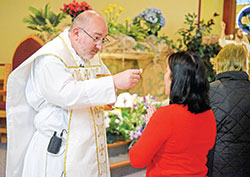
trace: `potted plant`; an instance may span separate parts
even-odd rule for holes
[[[70,15],[72,19],[72,23],[76,17],[81,13],[87,10],[92,10],[92,8],[87,2],[83,1],[80,3],[79,3],[74,0],[73,1],[73,2],[68,4],[64,4],[64,7],[59,9],[63,12],[64,12],[64,14]]]
[[[203,37],[207,36],[211,33],[212,27],[213,24],[214,26],[214,21],[215,20],[211,19],[206,22],[202,19],[199,23],[197,17],[197,16],[194,12],[193,14],[188,13],[185,17],[185,22],[183,23],[187,25],[187,28],[183,28],[178,31],[178,34],[181,35],[181,38],[177,39],[177,44],[174,49],[181,50],[186,50],[194,52],[196,52],[200,57],[203,61],[206,66],[207,70],[208,80],[210,81],[214,78],[215,74],[215,72],[211,63],[210,62],[210,58],[211,58],[218,54],[220,47],[218,43],[218,41],[216,41],[212,43],[204,43],[203,41]],[[214,17],[219,16],[215,12]]]
[[[105,111],[105,124],[107,136],[107,142],[109,143],[113,143],[117,141],[126,140],[131,140],[131,145],[132,145],[138,140],[142,133],[146,124],[145,117],[146,112],[147,114],[147,109],[150,105],[154,105],[158,108],[159,107],[165,103],[158,102],[157,103],[156,98],[150,95],[144,96],[141,97],[136,94],[131,95],[127,92],[124,92],[119,95],[115,104],[116,109],[109,111]]]
[[[60,30],[58,27],[58,26],[65,17],[65,14],[61,12],[57,14],[50,10],[50,8],[48,4],[46,4],[44,10],[42,9],[37,9],[33,7],[29,7],[29,11],[32,13],[25,17],[23,21],[28,25],[27,27],[35,31],[36,31],[36,35],[38,36],[45,42],[49,41],[59,34]]]

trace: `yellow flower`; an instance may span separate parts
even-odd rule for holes
[[[108,9],[108,10],[111,14],[113,11],[112,7],[109,6]]]
[[[116,8],[117,6],[117,4],[113,4],[113,7]]]
[[[110,23],[115,25],[115,21],[114,20],[110,20]]]
[[[109,13],[108,12],[107,8],[103,8],[103,13],[105,14]]]
[[[116,11],[115,15],[116,17],[120,17],[120,16]]]
[[[124,10],[124,8],[120,7],[118,8],[119,12],[123,12]]]
[[[110,5],[109,3],[108,8],[112,8],[113,7],[111,3]]]
[[[129,22],[131,20],[130,17],[126,17],[125,20],[125,21]]]

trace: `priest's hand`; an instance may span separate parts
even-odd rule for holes
[[[113,76],[114,84],[116,89],[129,89],[135,86],[138,82],[140,78],[141,70],[139,69],[128,69]]]

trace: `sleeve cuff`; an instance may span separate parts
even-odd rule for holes
[[[113,81],[113,77],[111,76],[106,76],[108,77],[104,77],[97,79],[88,80],[88,82],[86,82],[86,87],[87,95],[92,106],[96,106],[100,105],[111,104],[115,102],[116,100],[116,92]]]

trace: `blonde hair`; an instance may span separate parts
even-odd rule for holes
[[[242,45],[228,44],[220,51],[215,59],[216,69],[217,74],[220,73],[228,71],[245,71],[246,69],[246,60],[247,54],[246,56],[247,51]]]

